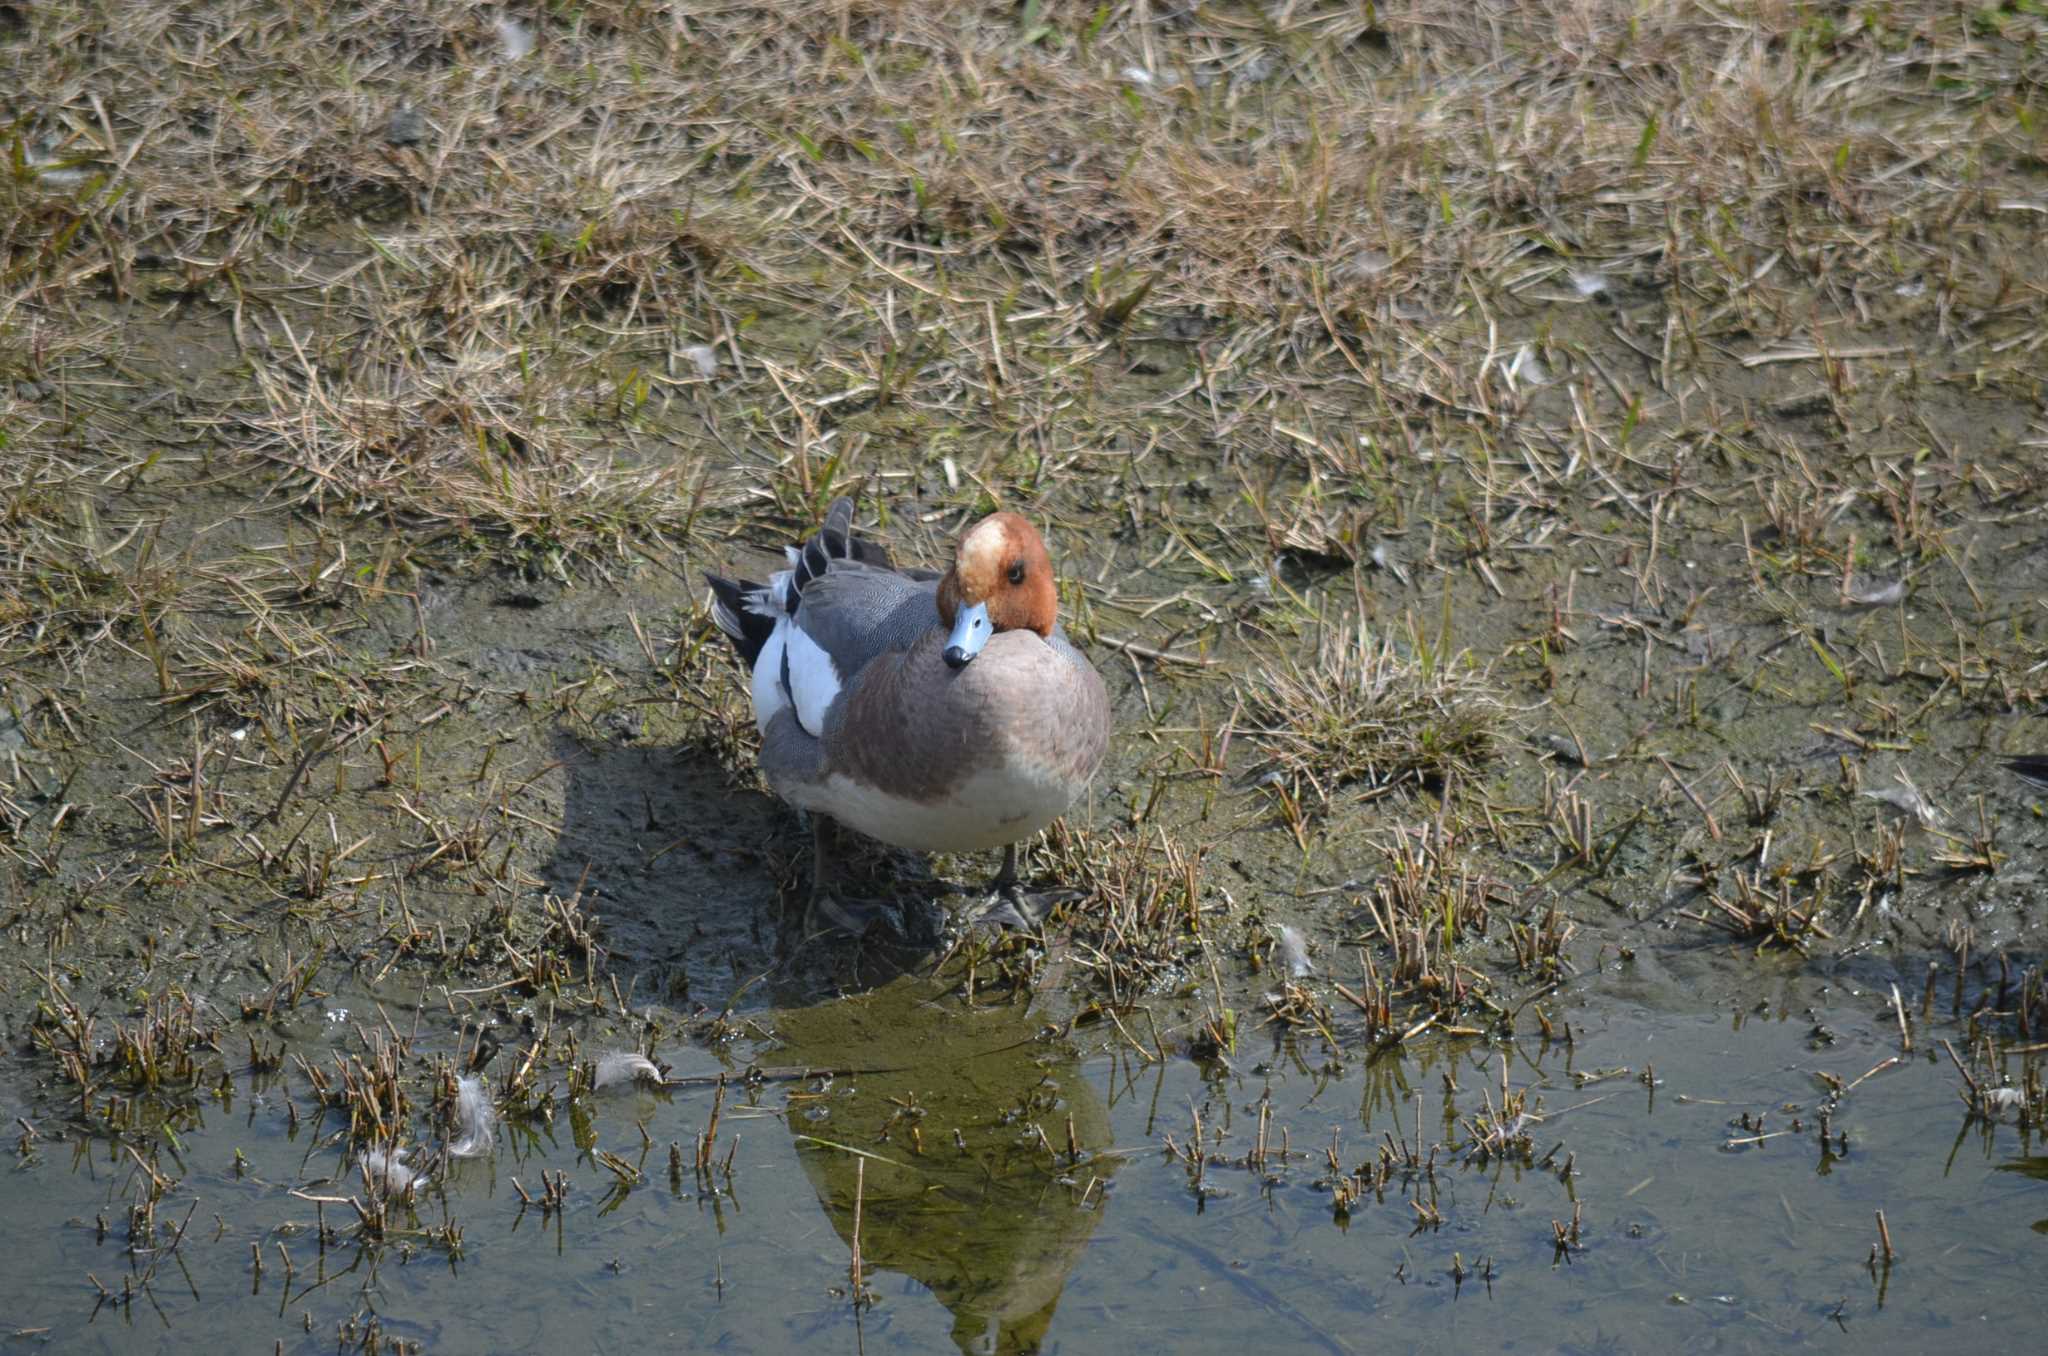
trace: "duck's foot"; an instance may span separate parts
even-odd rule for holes
[[[985,897],[960,915],[963,926],[1030,930],[1038,927],[1056,906],[1080,899],[1084,892],[1072,889],[1030,891],[1023,888],[1017,869],[1017,848],[1014,844],[1006,847],[1002,867],[992,881]]]
[[[859,939],[874,931],[894,941],[908,940],[908,932],[902,910],[892,901],[847,898],[823,892],[812,894],[805,911],[804,932],[811,936],[837,936]]]
[[[1032,892],[1013,884],[993,890],[978,903],[962,913],[959,920],[964,926],[1019,930],[1035,930],[1057,906],[1081,898],[1083,892],[1067,889]]]
[[[829,845],[829,832],[826,815],[810,815],[813,832],[812,886],[803,917],[803,932],[806,937],[835,937],[863,938],[873,930],[900,940],[905,934],[905,923],[900,909],[891,901],[847,897],[838,894],[828,885],[835,877]]]

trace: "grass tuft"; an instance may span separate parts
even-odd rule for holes
[[[1268,661],[1239,683],[1251,735],[1264,754],[1257,770],[1262,782],[1296,804],[1326,809],[1343,791],[1358,788],[1369,797],[1404,787],[1438,786],[1453,778],[1469,779],[1494,752],[1505,707],[1485,670],[1467,650],[1449,654],[1440,641],[1432,641],[1411,616],[1403,636],[1376,630],[1361,622],[1324,627],[1310,660],[1284,655]]]

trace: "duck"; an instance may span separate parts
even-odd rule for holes
[[[807,919],[825,930],[860,936],[879,919],[901,934],[903,923],[888,905],[846,899],[836,888],[828,851],[827,820],[893,847],[932,854],[1003,850],[987,901],[972,915],[1004,926],[1031,926],[1042,920],[1049,901],[1020,890],[1017,849],[1079,800],[1105,758],[1111,727],[1110,705],[1100,676],[1059,624],[1057,582],[1045,542],[1028,518],[995,511],[961,533],[945,571],[896,567],[883,545],[855,533],[853,499],[832,500],[816,534],[784,549],[788,567],[761,583],[706,574],[713,618],[750,674],[750,695],[760,739],[758,765],[774,794],[812,817],[815,854]]]

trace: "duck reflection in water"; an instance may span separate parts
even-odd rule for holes
[[[834,1229],[853,1252],[857,1180],[861,1205],[859,1247],[869,1288],[886,1288],[877,1273],[896,1272],[923,1285],[951,1313],[958,1350],[980,1356],[1039,1351],[1068,1281],[1106,1209],[1106,1190],[1120,1157],[1113,1153],[1108,1111],[1066,1040],[1040,1040],[1040,1021],[1024,1005],[962,1013],[958,996],[933,1002],[928,988],[907,980],[861,995],[779,1014],[773,1024],[784,1046],[762,1053],[764,1062],[817,1068],[890,1069],[795,1084],[785,1121],[798,1140],[798,1156]]]

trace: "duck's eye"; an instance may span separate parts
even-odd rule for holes
[[[1021,585],[1024,581],[1026,573],[1025,565],[1020,560],[1009,565],[1007,574],[1008,582],[1013,586]]]

